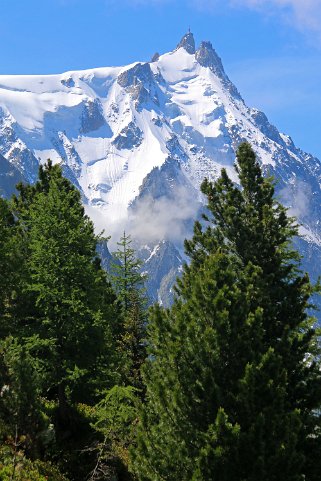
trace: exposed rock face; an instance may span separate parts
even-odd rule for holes
[[[178,184],[185,189],[191,192],[193,196],[193,187],[186,178],[174,159],[169,157],[165,163],[159,168],[155,167],[145,178],[140,188],[140,192],[133,202],[130,207],[131,210],[136,208],[137,203],[142,201],[147,196],[151,197],[156,200],[162,197],[169,199],[174,198],[175,188]]]
[[[14,167],[16,171],[20,172],[21,177],[28,182],[33,182],[36,180],[38,172],[38,162],[33,152],[27,148],[26,144],[18,136],[16,132],[20,130],[15,120],[9,112],[0,107],[0,152]]]
[[[75,87],[75,83],[73,79],[70,76],[69,78],[63,79],[61,80],[61,84],[68,88],[70,88]]]
[[[81,126],[80,133],[84,134],[98,130],[101,127],[106,124],[105,118],[102,113],[102,109],[100,101],[97,99],[93,100],[90,100],[85,104],[81,119]]]
[[[130,122],[117,136],[112,142],[113,146],[114,145],[120,150],[126,149],[129,150],[136,148],[142,143],[143,139],[143,133],[134,122]]]
[[[225,72],[221,59],[216,52],[212,45],[210,41],[202,41],[200,46],[195,54],[195,58],[200,65],[210,68],[214,74],[221,79],[232,94],[237,97],[242,98],[234,85],[228,78]]]
[[[186,153],[181,145],[177,136],[176,135],[172,135],[170,139],[166,142],[166,147],[170,154],[170,158],[175,160],[175,161],[179,163],[184,161],[188,159],[188,157]]]
[[[128,92],[130,93],[133,100],[136,101],[135,105],[137,109],[149,100],[149,92],[145,87],[143,84],[139,83],[140,84],[133,85],[132,87],[128,88]]]
[[[7,154],[7,160],[12,163],[21,174],[25,178],[27,182],[33,182],[37,179],[38,173],[39,164],[33,153],[19,140],[17,141]]]
[[[212,45],[211,42],[206,41],[202,41],[200,47],[196,52],[195,57],[199,64],[205,67],[209,67],[218,77],[225,77],[225,73],[224,68],[222,62],[220,58],[217,54]]]
[[[152,64],[154,62],[157,62],[159,59],[160,55],[157,51],[153,56],[151,60]]]
[[[96,251],[101,261],[101,265],[105,270],[110,272],[113,263],[117,263],[117,259],[113,258],[113,257],[108,248],[107,242],[105,241],[100,241],[102,242],[98,243]]]
[[[81,159],[72,142],[68,138],[65,133],[60,131],[56,133],[56,135],[51,138],[52,145],[54,146],[56,150],[59,154],[62,160],[62,163],[70,168],[76,178],[81,175],[82,168],[82,164]]]
[[[135,103],[136,110],[140,110],[150,101],[159,106],[158,89],[155,83],[155,79],[157,79],[157,74],[154,76],[149,63],[142,64],[138,63],[133,67],[121,73],[118,77],[117,82],[122,87],[130,94],[131,98]]]
[[[137,85],[139,83],[151,83],[153,80],[153,74],[151,70],[150,65],[147,63],[143,64],[139,63],[133,67],[121,73],[118,77],[117,82],[121,87],[126,88]]]
[[[190,55],[195,54],[195,42],[193,34],[190,32],[189,32],[185,34],[177,46],[177,49],[182,48],[184,48]]]
[[[150,303],[159,302],[165,307],[169,307],[173,300],[174,295],[173,286],[176,279],[180,274],[182,262],[182,259],[178,251],[173,244],[167,241],[163,241],[147,249],[145,248],[138,250],[137,254],[144,262],[143,270],[148,272],[148,277],[146,285],[147,293]]]
[[[284,142],[280,135],[280,134],[276,127],[269,123],[268,119],[264,113],[256,109],[251,109],[252,117],[256,124],[265,135],[272,140],[282,145]]]

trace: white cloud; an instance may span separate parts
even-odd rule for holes
[[[129,210],[127,218],[120,219],[118,222],[109,223],[103,212],[89,205],[85,206],[86,214],[91,218],[95,225],[95,230],[98,235],[103,231],[105,236],[111,236],[109,243],[112,250],[116,248],[116,244],[124,231],[132,236],[135,241],[149,243],[155,243],[162,239],[166,239],[176,243],[181,244],[185,238],[189,237],[195,220],[196,220],[201,204],[194,190],[181,186],[175,189],[170,197],[163,196],[155,200],[150,194],[137,201],[134,208]]]
[[[162,197],[155,199],[148,195],[142,199],[138,201],[133,212],[131,213],[126,230],[131,233],[133,237],[139,241],[144,241],[155,242],[165,238],[174,242],[181,243],[190,233],[190,229],[196,219],[200,204],[194,191],[185,187],[181,186],[176,188],[171,197]],[[190,224],[191,218],[193,223]]]
[[[280,194],[281,202],[285,204],[288,208],[288,214],[295,217],[299,220],[303,220],[309,213],[310,207],[310,201],[312,194],[311,187],[303,181],[293,179],[288,186],[281,190]]]

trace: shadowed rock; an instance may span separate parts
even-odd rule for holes
[[[137,83],[151,83],[153,80],[153,74],[151,70],[150,65],[147,63],[143,64],[139,63],[132,68],[121,73],[118,77],[117,82],[121,87],[125,88],[137,85]]]
[[[183,48],[190,54],[195,54],[195,42],[193,34],[190,32],[189,32],[185,34],[177,46],[177,49],[182,48]]]
[[[143,132],[139,128],[134,122],[130,122],[117,136],[113,141],[112,144],[116,146],[118,150],[126,149],[129,150],[136,148],[142,143],[143,137]]]
[[[106,123],[102,113],[102,108],[99,100],[95,99],[96,100],[90,100],[85,104],[81,119],[81,126],[80,133],[86,134],[87,133],[98,130],[101,127]]]
[[[212,42],[202,41],[199,48],[196,52],[195,57],[199,64],[205,67],[209,67],[215,74],[222,78],[225,74],[224,68],[222,62],[220,58],[217,54],[211,43]]]
[[[224,84],[231,94],[241,100],[242,98],[234,84],[230,81],[224,70],[224,68],[221,59],[218,55],[210,42],[206,41],[202,41],[200,46],[198,50],[196,51],[195,58],[201,66],[210,68],[211,71],[221,79],[222,79]]]
[[[151,60],[152,64],[154,62],[157,62],[159,59],[160,55],[157,51],[153,56]]]

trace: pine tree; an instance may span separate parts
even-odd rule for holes
[[[59,416],[65,419],[69,404],[76,402],[92,402],[96,389],[103,389],[113,384],[113,364],[114,360],[113,329],[117,319],[113,305],[115,297],[97,258],[95,249],[97,242],[92,222],[84,214],[79,192],[62,174],[60,166],[49,163],[40,168],[39,181],[33,186],[18,186],[19,196],[14,199],[14,211],[18,221],[20,244],[24,251],[23,276],[21,280],[21,300],[20,310],[17,314],[20,322],[20,334],[42,366],[45,392],[59,403]]]
[[[291,248],[291,240],[298,230],[292,219],[287,217],[285,208],[274,199],[273,180],[264,178],[250,146],[242,143],[238,149],[236,167],[242,188],[234,185],[223,169],[217,182],[203,181],[202,190],[208,200],[207,227],[196,221],[193,240],[186,242],[186,250],[191,260],[177,286],[178,295],[171,310],[154,308],[148,330],[148,359],[143,370],[147,393],[138,431],[138,446],[133,455],[137,475],[141,480],[222,481],[282,481],[317,480],[320,469],[320,367],[316,333],[312,327],[313,319],[308,316],[309,298],[313,290],[308,278],[299,271],[297,253]]]
[[[119,337],[119,347],[123,357],[123,382],[137,388],[141,388],[141,366],[146,356],[145,344],[146,314],[146,308],[147,302],[145,292],[144,283],[147,276],[141,273],[142,261],[136,257],[135,251],[131,246],[132,241],[130,236],[124,232],[118,244],[118,250],[113,253],[115,260],[112,266],[112,282],[118,297],[122,312],[122,322],[121,331]]]

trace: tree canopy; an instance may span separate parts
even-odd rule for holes
[[[308,316],[309,299],[313,290],[308,277],[299,270],[299,255],[292,249],[291,240],[297,233],[297,227],[284,208],[275,198],[273,180],[264,177],[250,145],[242,143],[238,149],[236,167],[241,186],[234,185],[224,169],[216,182],[205,180],[201,187],[208,201],[204,222],[196,222],[193,238],[185,244],[190,260],[177,284],[177,299],[169,310],[154,308],[148,329],[148,358],[143,372],[147,391],[146,402],[141,411],[141,422],[138,432],[138,447],[133,455],[137,476],[142,480],[178,479],[183,480],[258,481],[317,479],[320,462],[316,452],[320,450],[320,368],[317,335],[313,327],[314,319]]]

